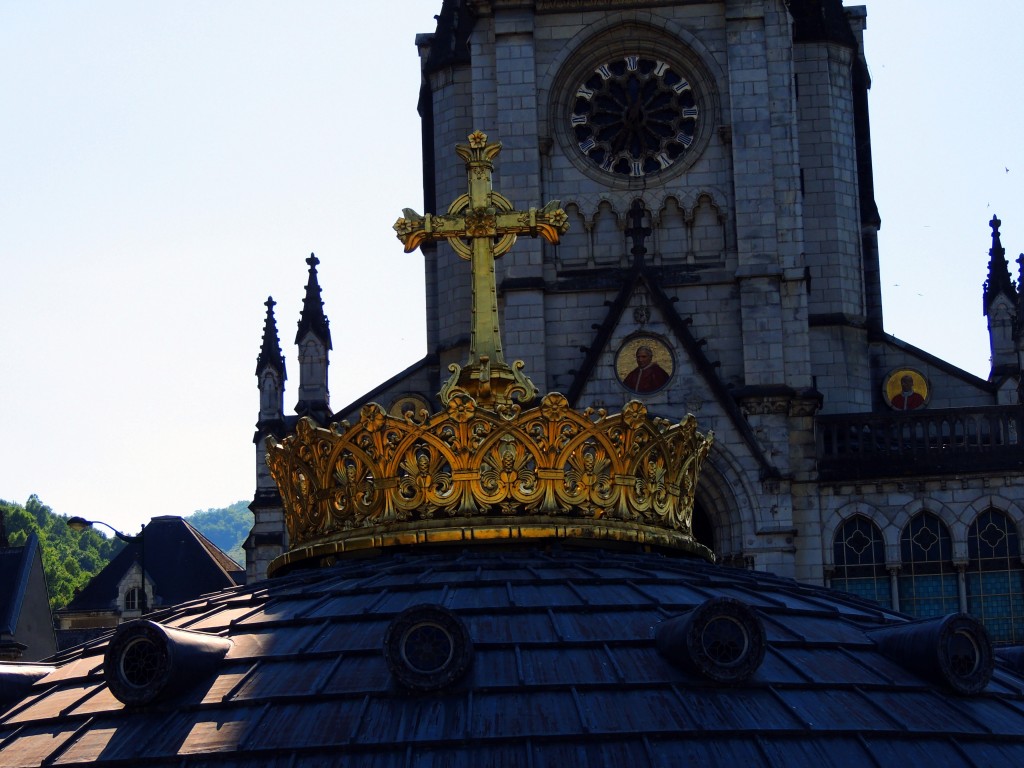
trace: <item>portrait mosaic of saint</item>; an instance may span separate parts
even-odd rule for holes
[[[653,336],[637,336],[629,339],[621,347],[616,358],[616,373],[621,384],[627,389],[637,394],[648,394],[658,391],[668,384],[674,372],[674,361],[670,349],[660,338]]]
[[[885,378],[883,385],[883,397],[891,409],[898,411],[912,411],[925,407],[930,399],[931,393],[928,381],[921,372],[910,368],[899,368],[890,372]]]

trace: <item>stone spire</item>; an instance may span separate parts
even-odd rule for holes
[[[1001,243],[1000,232],[1001,221],[994,215],[989,223],[992,230],[992,245],[989,251],[990,258],[988,272],[988,277],[984,285],[984,310],[987,315],[993,300],[999,295],[1003,295],[1011,299],[1016,305],[1017,293],[1010,275],[1004,249]]]
[[[256,374],[260,391],[260,403],[259,424],[264,425],[272,421],[276,422],[283,418],[283,406],[284,384],[287,378],[284,356],[281,351],[274,312],[275,302],[271,296],[265,303],[267,309],[261,348],[257,361]]]
[[[990,339],[991,361],[990,381],[997,381],[1008,375],[1018,373],[1020,369],[1015,340],[1017,329],[1019,295],[1016,287],[1010,276],[1004,248],[1001,243],[999,228],[1002,222],[994,215],[989,223],[992,230],[992,245],[989,251],[990,255],[988,277],[984,285],[983,298],[983,312],[987,318]]]
[[[271,296],[264,304],[267,308],[261,348],[257,361],[256,374],[259,375],[264,369],[270,369],[280,374],[282,380],[286,379],[285,361],[281,351],[274,310],[276,303]]]
[[[329,403],[328,378],[329,352],[332,348],[329,322],[324,312],[317,272],[318,259],[312,252],[306,262],[309,266],[309,274],[295,342],[298,346],[298,356],[300,368],[299,395],[295,410],[300,415],[305,415],[325,424],[330,421],[331,413]]]
[[[295,343],[300,344],[306,335],[312,334],[321,341],[327,350],[332,349],[332,344],[328,320],[323,309],[324,304],[318,279],[317,265],[321,262],[312,252],[306,262],[309,266],[309,274],[300,318]]]

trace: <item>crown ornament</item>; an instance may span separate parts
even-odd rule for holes
[[[477,130],[456,151],[466,165],[469,193],[458,197],[442,217],[406,210],[393,227],[408,253],[429,241],[446,240],[460,257],[471,262],[472,310],[469,358],[465,365],[453,365],[439,395],[443,411],[392,415],[375,402],[363,406],[357,423],[335,422],[324,428],[305,416],[298,420],[295,433],[280,440],[267,437],[267,465],[280,490],[291,549],[269,565],[271,576],[302,564],[332,562],[338,555],[393,546],[548,539],[598,539],[674,548],[712,559],[714,555],[692,536],[692,513],[699,472],[713,441],[713,433],[701,434],[691,414],[678,423],[650,416],[644,403],[630,400],[618,415],[602,410],[574,410],[562,394],[550,392],[534,407],[523,409],[537,399],[537,389],[523,373],[523,362],[506,363],[502,353],[494,262],[511,248],[519,235],[539,236],[556,245],[569,220],[557,201],[521,212],[491,187],[493,161],[502,147]]]
[[[442,412],[393,416],[373,402],[363,407],[358,423],[339,422],[323,428],[304,416],[293,434],[281,441],[269,440],[267,460],[284,502],[291,551],[277,560],[271,570],[354,551],[399,545],[549,538],[607,539],[680,549],[710,558],[710,552],[693,539],[691,527],[693,503],[700,468],[712,444],[713,434],[700,434],[692,414],[678,423],[650,416],[641,401],[630,401],[618,415],[591,409],[576,412],[559,392],[546,395],[538,407],[523,411],[518,405],[492,410],[481,408],[468,392],[455,392]]]

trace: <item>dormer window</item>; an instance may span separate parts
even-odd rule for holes
[[[142,604],[142,589],[138,587],[133,587],[126,591],[124,598],[124,611],[137,611],[141,610]]]

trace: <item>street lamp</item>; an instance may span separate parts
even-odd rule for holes
[[[68,527],[79,532],[92,528],[96,525],[101,525],[112,531],[117,538],[128,544],[139,544],[141,579],[140,609],[143,614],[148,611],[148,603],[145,582],[145,551],[144,540],[145,524],[143,524],[139,534],[132,536],[123,533],[109,524],[101,521],[92,521],[77,516],[66,519]]]

